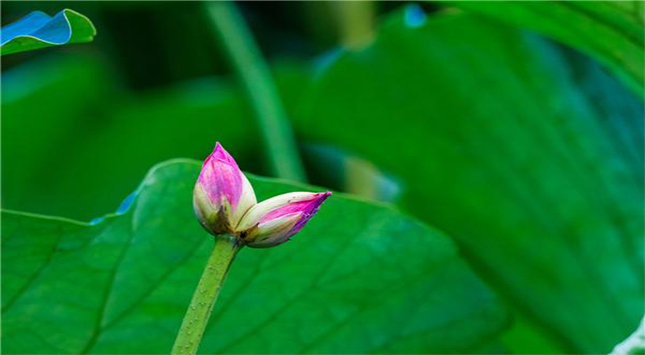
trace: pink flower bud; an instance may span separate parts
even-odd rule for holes
[[[234,233],[235,229],[242,217],[257,201],[252,187],[247,179],[238,167],[235,161],[221,145],[217,143],[213,152],[204,162],[194,190],[193,199],[194,210],[200,223],[206,230],[215,235],[229,233]]]
[[[308,222],[331,192],[318,193],[294,192],[277,196],[264,201],[252,207],[243,217],[237,229],[242,232],[240,237],[250,247],[262,248],[274,246],[289,240],[295,234]]]

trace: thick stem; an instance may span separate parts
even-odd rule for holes
[[[176,355],[183,354],[196,354],[214,305],[217,299],[221,287],[232,262],[234,258],[241,246],[235,236],[222,235],[217,237],[215,244],[185,315],[180,329],[173,346],[171,354]]]
[[[268,67],[261,54],[245,21],[234,4],[229,1],[208,1],[206,7],[214,31],[220,38],[242,83],[253,106],[262,137],[263,143],[268,153],[273,172],[277,177],[305,182],[305,174],[289,121]]]

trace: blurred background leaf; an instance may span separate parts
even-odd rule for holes
[[[3,204],[13,209],[49,214],[57,214],[87,220],[115,209],[123,198],[137,186],[139,178],[155,163],[175,157],[206,157],[213,148],[214,140],[218,140],[234,153],[241,166],[250,166],[255,173],[269,171],[264,162],[253,114],[242,94],[241,89],[230,80],[211,76],[193,80],[174,86],[137,93],[126,92],[115,83],[109,67],[97,58],[84,56],[43,58],[11,71],[4,76],[3,89],[8,93],[2,96],[3,116],[3,151],[17,153],[5,155],[3,165],[11,173],[3,177]],[[286,102],[297,102],[298,90],[306,81],[302,64],[286,61],[276,66],[276,76]],[[51,161],[56,161],[56,167],[52,170]],[[46,175],[47,184],[41,183]]]
[[[334,194],[306,228],[291,242],[273,250],[242,250],[231,270],[200,348],[200,353],[463,353],[487,348],[507,322],[506,314],[495,298],[458,257],[454,244],[442,234],[389,208]],[[176,160],[158,166],[149,173],[127,211],[90,225],[70,220],[12,212],[3,212],[2,269],[3,351],[7,353],[138,353],[163,353],[169,350],[211,247],[212,239],[196,222],[191,205],[191,192],[201,165],[198,161]],[[271,180],[250,177],[260,200],[285,192],[308,189]]]
[[[471,1],[451,1],[449,4],[524,28],[530,28],[582,51],[598,59],[637,92],[641,97],[645,92],[643,84],[645,80],[645,3],[641,1],[597,1],[589,2],[581,1],[525,2],[507,1],[497,2]]]
[[[90,20],[83,15],[75,11],[69,9],[65,9],[53,16],[49,16],[41,11],[35,11],[15,22],[2,27],[1,49],[2,55],[38,49],[46,47],[85,42],[90,42],[96,34],[96,30]]]
[[[589,60],[537,37],[472,15],[446,14],[425,18],[419,8],[411,7],[389,19],[377,34],[375,43],[359,51],[346,51],[324,68],[312,88],[310,100],[296,120],[297,131],[306,139],[339,146],[370,161],[401,179],[404,193],[400,201],[407,211],[448,232],[458,240],[475,269],[500,291],[512,305],[565,352],[606,353],[633,330],[643,312],[643,135],[643,102],[603,73]],[[533,352],[521,342],[508,345],[515,351]],[[580,67],[574,73],[568,69],[572,60]],[[587,94],[585,85],[603,88]],[[602,91],[603,100],[596,100]]]
[[[108,73],[104,72],[104,64],[91,57],[56,56],[40,58],[3,74],[2,111],[2,162],[4,173],[2,177],[3,197],[3,206],[38,212],[60,213],[73,212],[76,204],[79,210],[93,207],[92,203],[85,206],[78,205],[72,196],[78,196],[82,201],[83,193],[61,190],[61,175],[65,173],[75,154],[79,153],[86,139],[91,139],[94,133],[105,125],[105,113],[119,97]],[[95,184],[97,180],[84,180],[82,175],[73,175],[72,184],[84,181],[88,184]],[[91,172],[92,160],[83,164],[86,170]]]

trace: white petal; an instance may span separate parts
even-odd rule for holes
[[[319,194],[308,192],[292,192],[276,196],[261,202],[250,208],[246,214],[242,218],[236,230],[243,231],[256,226],[264,215],[276,209],[295,202],[306,201],[316,197]]]
[[[270,247],[285,242],[291,234],[289,233],[302,216],[302,213],[294,213],[272,220],[265,222],[258,225],[258,234],[255,240],[247,245],[256,248]]]

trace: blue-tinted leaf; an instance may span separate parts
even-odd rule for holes
[[[90,20],[82,14],[69,9],[66,9],[51,17],[42,12],[38,11],[33,12],[19,20],[2,28],[0,33],[1,41],[0,45],[2,55],[38,49],[53,46],[58,46],[73,43],[91,42],[96,34],[96,30]]]

